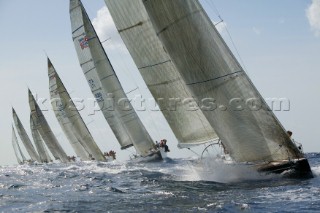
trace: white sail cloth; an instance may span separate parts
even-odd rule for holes
[[[106,119],[117,139],[123,149],[133,145],[140,156],[145,156],[149,155],[150,151],[154,146],[153,142],[138,116],[134,110],[125,93],[101,44],[88,16],[79,0],[70,0],[70,13],[73,39],[76,51],[78,55],[79,61],[91,89]]]
[[[43,163],[47,163],[51,162],[51,158],[48,153],[41,137],[40,133],[39,133],[31,114],[30,115],[30,126],[33,139],[37,150],[41,161]]]
[[[32,119],[34,123],[35,126],[39,132],[42,138],[46,144],[50,151],[57,160],[58,158],[61,162],[65,163],[69,161],[68,157],[55,136],[52,131],[43,114],[37,103],[34,98],[30,90],[29,91],[29,102],[31,113]]]
[[[301,155],[288,136],[281,125],[267,105],[229,49],[197,0],[143,0],[144,4],[155,29],[166,50],[195,98],[199,101],[209,98],[213,99],[217,107],[215,110],[203,110],[204,114],[216,132],[230,154],[236,161],[243,162],[271,161],[280,160],[291,158],[302,157]]]
[[[166,52],[162,44],[158,38],[141,0],[104,0],[107,6],[119,32],[129,51],[144,80],[171,128],[179,142],[178,147],[186,147],[203,143],[217,139],[217,136],[210,124],[199,109],[194,110],[195,103],[191,94],[185,84],[176,68],[172,62],[170,57]]]
[[[63,130],[78,157],[83,160],[91,160],[93,156],[95,160],[101,161],[105,161],[106,160],[93,138],[71,98],[60,78],[50,60],[48,58],[48,68],[49,84],[52,107],[61,127]]]
[[[26,132],[26,131],[21,122],[14,109],[12,109],[13,114],[13,118],[15,126],[22,142],[24,145],[32,161],[34,161],[41,162],[40,158],[33,145],[29,137]]]
[[[26,161],[26,159],[22,152],[18,142],[18,141],[13,125],[12,127],[12,144],[16,158],[19,164],[23,164],[24,161]],[[21,155],[21,159],[20,157]]]

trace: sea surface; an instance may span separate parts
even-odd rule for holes
[[[304,180],[289,179],[276,175],[262,175],[244,166],[227,165],[217,160],[212,160],[200,163],[195,159],[168,159],[163,162],[154,163],[114,162],[103,163],[97,162],[82,162],[70,164],[31,165],[9,166],[0,167],[0,212],[7,212],[143,212],[291,212],[320,212],[320,153],[309,153],[308,156],[315,178]]]

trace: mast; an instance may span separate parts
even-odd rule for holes
[[[13,125],[12,127],[12,143],[15,155],[17,160],[19,164],[24,164],[22,163],[26,160],[23,154],[22,153],[22,152],[18,143],[18,141]],[[22,159],[20,159],[19,154],[21,155]]]
[[[42,138],[45,142],[47,146],[55,158],[55,159],[59,159],[60,161],[64,163],[69,162],[68,157],[56,138],[46,120],[42,112],[34,98],[30,90],[28,90],[29,96],[29,102],[31,113],[31,115],[35,125],[39,132]]]
[[[191,110],[189,106],[197,106],[197,105],[175,66],[158,38],[150,20],[146,10],[141,0],[104,0],[116,25],[117,29],[128,49],[145,82],[157,103],[167,121],[179,142],[178,146],[181,148],[204,143],[211,141],[216,140],[217,136],[213,129],[203,114],[200,110]]]
[[[79,61],[91,89],[104,115],[122,148],[124,149],[133,145],[138,153],[143,157],[149,155],[150,150],[155,146],[152,140],[128,99],[111,64],[93,27],[88,16],[79,0],[70,0],[70,12],[73,40],[78,55]],[[126,106],[124,107],[119,104],[124,101]]]
[[[229,49],[211,21],[200,4],[198,0],[143,0],[144,4],[158,36],[189,89],[198,102],[209,97],[218,105],[224,107],[209,111],[202,110],[207,119],[218,135],[234,160],[242,162],[274,161],[302,157],[299,151],[289,138],[282,126],[276,118]]]
[[[51,158],[48,153],[46,149],[42,139],[40,135],[33,119],[32,120],[32,116],[30,113],[30,126],[32,134],[32,136],[41,160],[41,162],[45,163],[49,163],[51,160]]]
[[[41,162],[40,158],[35,149],[29,137],[26,132],[26,131],[21,122],[14,109],[12,107],[13,118],[15,126],[20,137],[32,161],[34,161]]]
[[[95,160],[102,161],[106,160],[101,151],[97,145],[79,113],[69,94],[56,71],[49,58],[48,59],[48,74],[49,78],[50,92],[51,99],[56,101],[51,101],[55,114],[58,120],[60,125],[64,132],[77,155],[83,160],[90,160],[93,156]]]

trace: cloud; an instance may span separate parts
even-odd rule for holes
[[[309,23],[316,36],[320,36],[320,0],[312,0],[312,4],[310,5],[306,11],[306,14],[309,21]]]
[[[103,6],[97,13],[97,17],[92,20],[92,23],[101,41],[105,43],[102,43],[107,46],[108,49],[121,51],[125,50],[123,44],[122,40],[116,28],[113,20],[106,6]]]

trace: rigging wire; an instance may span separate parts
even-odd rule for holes
[[[246,71],[247,71],[246,65],[245,64],[235,43],[227,26],[220,13],[220,12],[215,4],[213,0],[205,0],[207,3],[209,7],[213,12],[214,13],[216,14],[219,19],[219,21],[213,25],[217,26],[219,24],[224,24],[224,27],[228,37],[229,37],[231,44],[234,49],[235,52],[238,57],[240,62]],[[219,33],[221,34],[220,31]]]
[[[187,148],[188,150],[195,154],[199,157],[201,156],[190,148]]]

